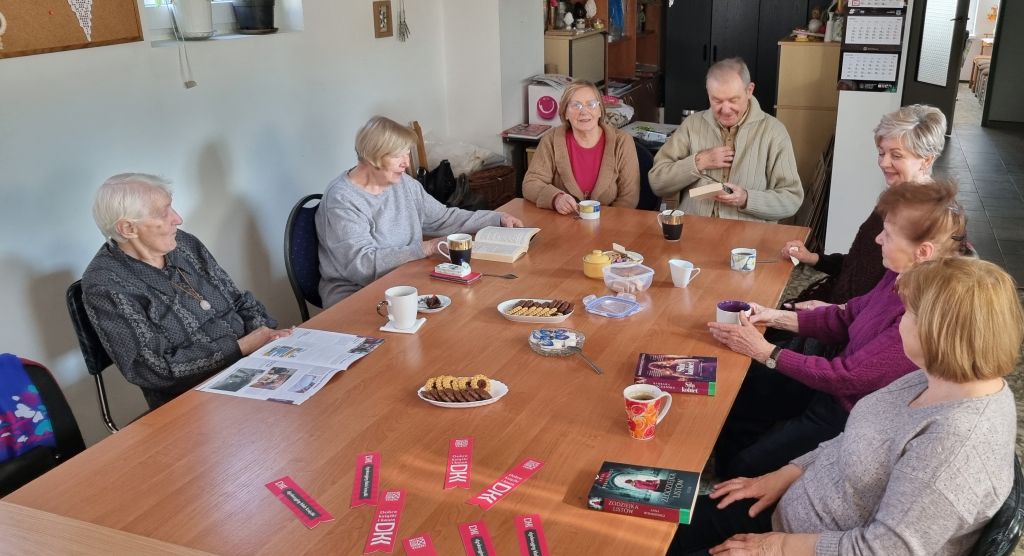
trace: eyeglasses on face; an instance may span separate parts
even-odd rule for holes
[[[578,112],[583,110],[584,106],[590,111],[595,111],[599,109],[601,105],[600,101],[595,99],[587,102],[588,103],[583,103],[579,101],[573,101],[567,104],[569,110]]]

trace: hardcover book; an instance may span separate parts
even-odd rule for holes
[[[588,495],[588,509],[686,524],[690,523],[698,491],[700,473],[662,468],[633,465],[605,461],[601,468]]]
[[[640,353],[634,376],[634,383],[654,385],[667,392],[696,394],[714,396],[716,391],[717,358],[709,356],[692,356]]]
[[[714,197],[721,193],[731,193],[731,191],[727,191],[723,184],[718,182],[715,182],[703,185],[690,187],[688,190],[690,199],[702,199]]]
[[[550,130],[552,126],[545,124],[518,124],[502,132],[503,137],[531,139],[538,139]]]

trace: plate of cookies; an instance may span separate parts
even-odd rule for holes
[[[534,323],[560,323],[567,319],[574,311],[574,303],[566,300],[552,299],[523,298],[507,300],[497,306],[498,311],[508,320],[519,322]]]
[[[494,403],[508,393],[508,387],[502,382],[491,379],[484,375],[479,374],[471,377],[460,377],[449,375],[442,375],[429,378],[417,392],[419,398],[433,405],[448,408],[467,408],[478,407]]]

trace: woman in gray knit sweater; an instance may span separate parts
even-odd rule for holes
[[[897,288],[907,310],[899,327],[906,356],[922,367],[861,400],[851,412],[844,433],[778,470],[756,478],[736,478],[716,485],[710,495],[699,500],[694,522],[678,531],[672,553],[685,553],[712,545],[711,554],[965,554],[973,547],[986,523],[1001,506],[1012,488],[1016,421],[1014,397],[1002,377],[1014,370],[1024,335],[1024,319],[1013,279],[993,263],[968,258],[948,258],[920,264],[902,275]]]

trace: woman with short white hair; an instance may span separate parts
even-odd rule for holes
[[[105,181],[97,192],[93,208],[94,219],[106,240],[87,268],[82,279],[84,305],[106,351],[129,382],[140,387],[151,410],[162,405],[275,338],[290,333],[273,329],[277,324],[250,292],[240,290],[197,238],[177,228],[183,221],[171,205],[172,196],[168,180],[147,173],[118,174]]]
[[[791,301],[797,310],[808,309],[827,304],[842,304],[871,290],[886,272],[881,262],[881,250],[873,239],[882,231],[882,218],[873,210],[860,227],[848,252],[828,254],[808,251],[802,240],[793,240],[786,243],[782,250],[784,258],[792,256],[828,276],[807,289]],[[944,149],[947,120],[940,110],[931,106],[917,104],[903,107],[883,116],[874,131],[874,140],[878,150],[878,165],[883,174],[887,187],[902,183],[931,183],[933,165]]]
[[[488,210],[472,211],[446,207],[428,194],[420,183],[405,173],[410,166],[411,147],[416,143],[416,136],[409,128],[382,116],[374,116],[361,128],[356,137],[355,148],[358,160],[356,166],[338,176],[328,186],[316,214],[321,278],[319,292],[325,308],[347,297],[381,276],[407,262],[427,257],[434,253],[442,237],[424,241],[424,236],[442,236],[458,232],[474,233],[487,226],[522,227],[520,219],[507,214]]]

